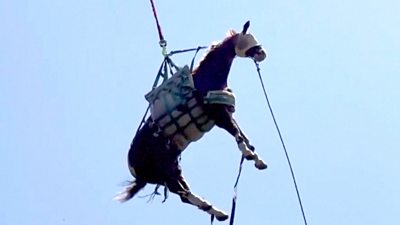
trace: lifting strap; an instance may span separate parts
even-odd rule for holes
[[[164,38],[161,28],[158,18],[154,2],[152,1],[154,0],[150,0],[150,1],[152,8],[153,14],[156,22],[159,38],[159,44],[162,49],[162,53],[165,57],[167,54],[167,49],[166,51],[167,42]]]
[[[234,223],[235,213],[236,209],[237,191],[238,185],[242,170],[242,166],[244,161],[244,157],[242,155],[239,165],[239,169],[235,184],[234,185],[234,193],[232,201],[232,205],[230,218],[229,225],[233,225]]]

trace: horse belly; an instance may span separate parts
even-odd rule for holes
[[[139,131],[135,136],[131,144],[128,154],[128,164],[131,174],[135,177],[146,182],[156,184],[162,184],[166,181],[167,177],[174,176],[174,174],[179,174],[180,170],[178,163],[178,158],[180,151],[176,149],[167,148],[169,140],[161,135],[157,136],[153,136],[157,131],[156,127],[151,126],[149,122],[146,122],[144,126]]]

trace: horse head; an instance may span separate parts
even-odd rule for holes
[[[257,62],[261,62],[262,61],[267,57],[267,53],[266,52],[257,41],[255,37],[250,33],[247,32],[248,29],[250,25],[250,21],[248,21],[244,24],[243,29],[241,33],[237,34],[237,38],[235,44],[235,52],[237,56],[242,57],[247,57],[251,58]]]

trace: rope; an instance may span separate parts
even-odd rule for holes
[[[158,18],[154,2],[152,1],[154,0],[150,0],[150,1],[152,8],[153,14],[155,18],[158,31],[159,39],[160,39],[160,43],[165,41],[161,28]]]
[[[167,42],[164,38],[160,24],[158,18],[154,2],[152,1],[154,0],[150,0],[151,5],[153,13],[155,19],[158,32],[159,38],[159,44],[162,49],[162,54],[165,56],[167,56],[167,49],[166,51]]]
[[[285,145],[283,138],[278,125],[271,106],[262,78],[259,65],[255,60],[254,62],[256,66],[260,81],[268,107],[272,117],[281,142],[283,147],[284,152],[289,166],[292,178],[295,188],[299,204],[304,222],[305,225],[307,225],[307,222],[304,210],[299,191],[295,177],[293,168],[292,167],[291,162],[289,158],[288,152]]]

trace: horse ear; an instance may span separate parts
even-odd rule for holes
[[[244,24],[242,34],[246,34],[247,31],[250,25],[250,21],[248,21]]]

